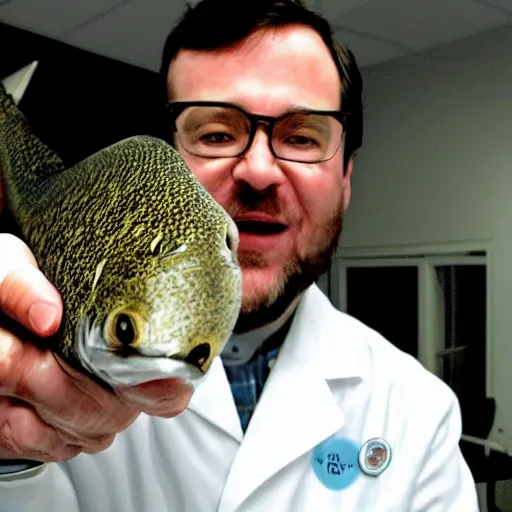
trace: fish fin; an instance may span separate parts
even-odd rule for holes
[[[20,102],[28,87],[39,62],[34,61],[1,81],[0,88],[0,146],[3,150],[0,154],[0,166],[2,176],[6,181],[7,197],[9,197],[9,188],[11,188],[11,198],[15,195],[21,184],[26,183],[30,180],[48,176],[63,171],[65,167],[61,158],[44,143],[31,129],[25,116],[18,107],[18,103]]]
[[[11,95],[15,103],[18,105],[28,87],[34,73],[38,65],[39,61],[33,61],[32,63],[24,67],[12,74],[2,80],[2,83],[7,93]]]

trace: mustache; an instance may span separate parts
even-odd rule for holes
[[[283,218],[295,218],[290,211],[290,207],[282,208],[279,200],[274,191],[269,190],[259,191],[247,186],[244,186],[237,189],[231,202],[225,209],[232,218],[256,211],[271,216],[276,219]]]

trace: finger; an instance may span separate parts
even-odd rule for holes
[[[81,446],[74,446],[63,441],[60,435],[50,426],[44,423],[38,416],[33,409],[21,403],[5,397],[0,397],[0,459],[16,459],[16,458],[49,462],[67,460],[75,456],[82,451]]]
[[[174,417],[185,411],[188,406],[193,394],[193,387],[182,379],[172,378],[173,379],[158,380],[152,381],[135,386],[116,389],[115,392],[122,402],[132,407],[138,408],[150,415],[169,418]]]
[[[105,445],[113,434],[126,429],[140,412],[123,405],[116,395],[101,387],[86,376],[78,372],[65,372],[53,354],[28,343],[23,343],[9,332],[0,328],[0,394],[18,399],[31,405],[42,420],[56,429],[78,440],[77,443],[91,450],[97,445]]]
[[[75,400],[81,407],[76,407],[74,412],[68,410],[67,414],[61,415],[62,421],[61,426],[65,429],[67,424],[71,426],[78,422],[82,425],[85,439],[88,435],[96,443],[108,442],[97,437],[114,432],[118,433],[129,427],[135,420],[141,411],[122,402],[117,395],[110,390],[100,385],[84,373],[72,367],[55,354],[54,358],[61,369],[62,383],[53,382],[47,392],[49,396],[58,391],[62,386],[68,396],[66,400]]]
[[[2,250],[0,254],[0,309],[8,315],[39,336],[47,336],[55,333],[61,321],[63,308],[61,298],[58,292],[37,267],[37,263],[29,249],[21,240],[9,234],[0,234],[0,246]]]

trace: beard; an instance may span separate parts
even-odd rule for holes
[[[302,253],[290,258],[284,266],[275,281],[274,285],[270,291],[255,293],[250,296],[244,295],[240,312],[234,331],[238,333],[245,332],[275,320],[282,314],[295,298],[305,290],[330,268],[335,253],[338,247],[343,225],[343,201],[340,200],[331,217],[325,221],[324,228],[321,232]],[[238,260],[243,273],[266,268],[265,255],[254,251],[239,251]]]

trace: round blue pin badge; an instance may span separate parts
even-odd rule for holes
[[[352,440],[344,438],[331,437],[314,448],[312,462],[314,471],[320,482],[326,487],[331,490],[342,490],[352,485],[361,473],[358,463],[359,446]]]
[[[392,453],[391,447],[387,441],[381,438],[373,438],[364,443],[360,450],[358,460],[361,470],[366,474],[372,476],[378,476],[387,469],[391,461]]]

